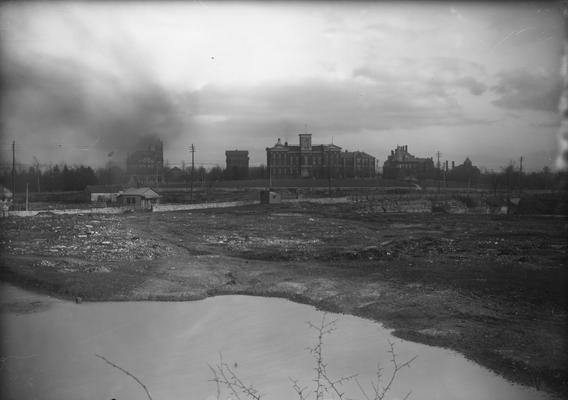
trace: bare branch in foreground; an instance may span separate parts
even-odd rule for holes
[[[314,392],[316,400],[322,400],[324,393],[330,391],[336,394],[340,400],[346,399],[344,393],[340,391],[338,386],[346,382],[354,379],[357,375],[342,377],[336,380],[331,379],[327,371],[327,365],[324,361],[323,350],[324,336],[330,334],[336,329],[335,326],[337,320],[326,322],[327,313],[324,313],[321,321],[319,325],[315,325],[310,322],[308,322],[309,327],[317,331],[318,334],[316,343],[314,347],[309,349],[315,360],[315,365],[314,370],[316,374],[314,381],[316,385]]]
[[[382,376],[382,369],[378,365],[376,374],[377,378],[376,384],[375,382],[371,382],[374,394],[372,399],[364,390],[359,381],[355,377],[355,381],[366,400],[383,400],[385,396],[391,389],[392,385],[401,369],[405,367],[410,367],[412,362],[418,357],[415,356],[401,364],[398,363],[397,355],[395,351],[395,346],[393,342],[388,341],[390,347],[387,353],[391,354],[391,359],[390,361],[394,368],[386,385],[380,390],[380,383]],[[408,392],[402,400],[407,400],[410,396],[412,392]]]
[[[304,390],[305,392],[307,389],[307,387],[300,387],[300,384],[299,386],[298,381],[291,378],[289,378],[293,385],[293,389],[296,391],[299,400],[305,400],[307,399],[304,394]]]
[[[104,361],[108,364],[124,373],[129,376],[137,382],[144,390],[149,400],[153,400],[147,388],[142,381],[135,376],[127,370],[115,364],[104,357],[98,354],[94,354],[96,356]]]
[[[246,395],[248,399],[261,400],[261,394],[251,385],[247,386],[230,367],[227,363],[223,362],[221,354],[220,356],[220,363],[214,368],[210,366],[209,367],[212,372],[214,377],[211,381],[216,382],[217,386],[217,400],[220,396],[220,385],[223,385],[228,388],[237,400],[241,400],[239,393]]]

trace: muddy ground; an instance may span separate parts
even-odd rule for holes
[[[117,300],[188,300],[223,294],[248,294],[283,297],[331,311],[353,314],[382,322],[402,338],[454,349],[511,380],[563,395],[568,395],[567,318],[567,275],[565,265],[568,231],[566,219],[560,217],[377,213],[360,204],[316,205],[302,203],[182,212],[79,216],[42,215],[32,218],[5,218],[1,221],[2,243],[1,279],[37,290],[84,301]]]

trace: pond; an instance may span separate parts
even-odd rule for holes
[[[2,376],[0,398],[5,399],[118,399],[146,399],[145,391],[130,377],[95,355],[100,355],[136,376],[146,385],[154,400],[192,399],[203,400],[216,399],[217,390],[209,367],[219,364],[220,355],[245,383],[252,384],[268,399],[280,400],[297,399],[290,378],[296,379],[302,385],[313,389],[314,359],[308,348],[316,344],[317,332],[306,323],[320,324],[324,314],[312,307],[281,299],[244,296],[222,296],[191,302],[139,302],[75,303],[35,294],[7,285],[2,285],[2,310],[0,314],[2,329],[0,369]],[[395,338],[379,324],[353,316],[325,314],[326,321],[336,320],[334,332],[324,337],[323,354],[329,374],[335,378],[358,374],[357,379],[367,392],[371,392],[370,382],[376,378],[377,362],[384,368],[384,376],[390,373],[389,341],[394,343],[399,363],[417,356],[410,368],[401,369],[387,399],[402,399],[407,392],[412,391],[411,399],[431,400],[468,399],[546,399],[550,397],[533,389],[512,384],[452,351],[404,341]],[[364,399],[355,382],[351,381],[341,387],[351,399]],[[231,398],[225,390],[221,399]]]

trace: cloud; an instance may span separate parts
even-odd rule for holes
[[[50,147],[87,149],[99,154],[107,154],[112,151],[126,153],[142,136],[155,135],[164,138],[175,138],[180,134],[182,125],[173,96],[152,79],[152,75],[126,46],[118,55],[113,47],[104,48],[98,46],[97,51],[103,52],[105,65],[115,64],[116,68],[103,68],[90,61],[86,62],[76,55],[67,57],[36,53],[22,57],[14,52],[7,53],[3,61],[1,75],[3,87],[1,117],[5,127],[21,143],[34,143],[46,154]],[[75,150],[76,159],[68,158],[71,162],[86,162]]]
[[[487,85],[484,83],[472,77],[461,77],[463,78],[456,79],[453,83],[458,87],[462,87],[468,89],[472,95],[478,96],[484,94],[487,89]]]
[[[306,123],[313,133],[338,136],[351,134],[367,130],[415,129],[427,126],[447,126],[475,124],[489,122],[467,117],[456,101],[449,96],[443,97],[431,92],[427,87],[415,86],[393,82],[389,84],[372,84],[350,80],[338,81],[328,81],[312,79],[294,83],[268,83],[252,87],[221,87],[211,85],[187,94],[185,101],[194,111],[193,118],[203,127],[208,125],[223,130],[233,127],[250,125],[248,135],[266,138],[271,132],[265,128],[273,126],[274,136],[279,136],[286,125],[296,132],[302,129]],[[255,126],[264,127],[256,131]]]
[[[497,84],[491,87],[491,91],[500,97],[491,102],[496,106],[507,109],[520,109],[543,111],[557,112],[562,84],[560,76],[555,74],[539,72],[541,73],[534,72],[524,69],[503,71],[497,74]]]
[[[477,96],[484,94],[487,89],[487,84],[483,82],[488,78],[485,69],[482,65],[458,58],[444,57],[431,57],[423,60],[417,60],[409,58],[403,58],[396,60],[391,60],[391,65],[374,67],[364,66],[357,68],[353,71],[353,77],[364,78],[378,84],[393,84],[393,82],[411,82],[418,86],[424,86],[434,93],[448,97],[450,92],[456,89],[465,89],[471,94]]]
[[[534,44],[543,44],[544,41],[551,39],[561,39],[563,36],[563,30],[562,11],[559,6],[560,3],[556,4],[554,2],[532,3],[519,3],[514,7],[507,7],[505,12],[491,12],[492,8],[487,7],[486,24],[494,39],[493,50],[499,47],[522,47]],[[501,4],[496,4],[492,9],[504,11],[505,5]]]

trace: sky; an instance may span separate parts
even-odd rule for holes
[[[0,69],[2,81],[0,154],[3,166],[11,165],[14,140],[17,162],[25,165],[63,163],[103,166],[111,162],[123,164],[127,153],[134,150],[141,136],[156,135],[164,141],[164,158],[171,166],[191,163],[190,145],[195,144],[195,165],[225,167],[225,150],[249,150],[251,165],[266,164],[266,148],[274,145],[278,138],[297,145],[299,133],[311,133],[313,144],[333,143],[349,151],[365,151],[378,159],[380,166],[396,145],[408,145],[408,151],[415,156],[437,158],[462,163],[467,156],[480,167],[498,171],[512,162],[518,166],[522,156],[525,170],[540,170],[545,166],[553,167],[558,145],[563,27],[559,3],[549,2],[265,2],[117,2],[5,2],[0,5]]]

